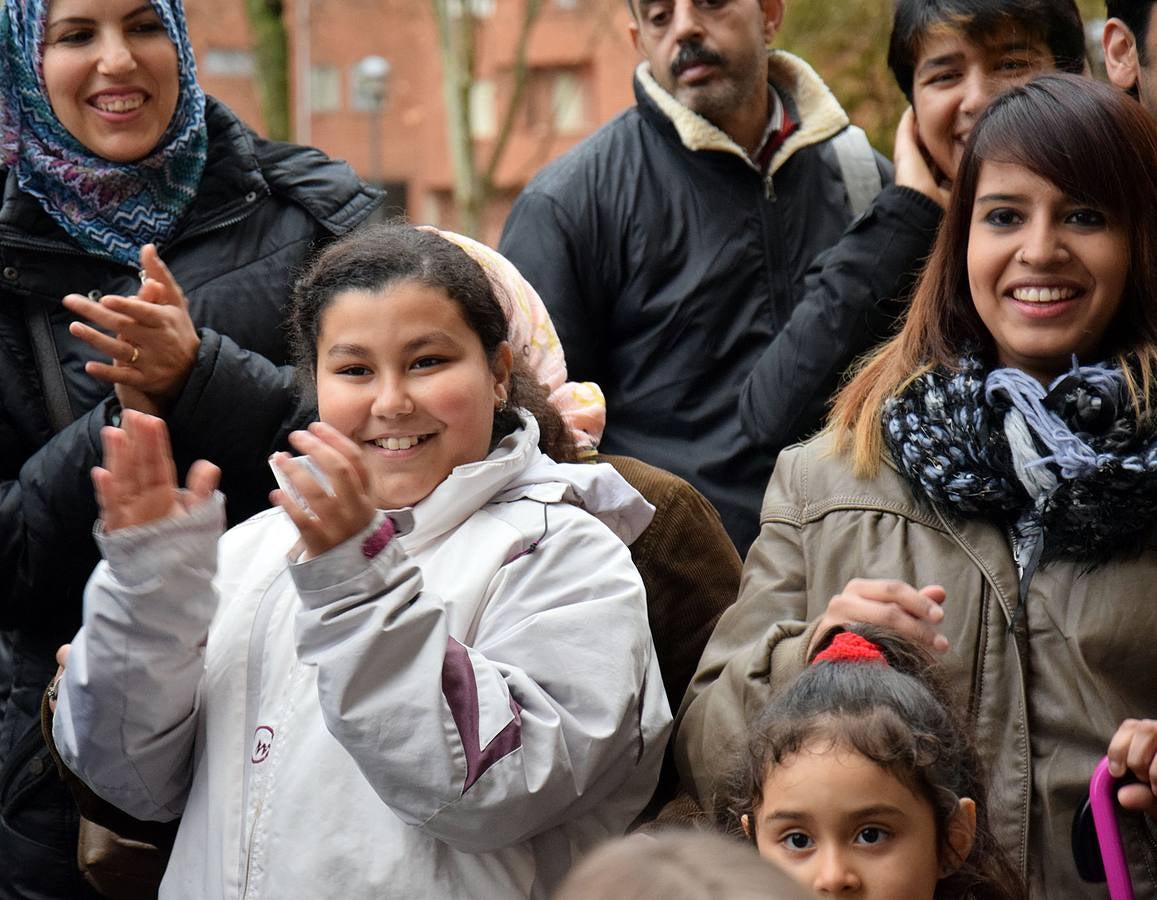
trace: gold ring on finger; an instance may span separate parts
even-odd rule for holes
[[[138,359],[140,354],[140,347],[134,344],[133,347],[133,351],[132,355],[128,361],[128,365],[132,365],[136,363]]]

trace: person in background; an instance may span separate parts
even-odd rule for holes
[[[1157,54],[1157,29],[1152,28],[1154,0],[1106,0],[1107,19],[1102,34],[1102,44],[1107,76],[1112,83],[1130,93],[1139,100],[1152,115],[1157,116],[1157,71],[1154,67],[1154,58]]]
[[[738,841],[707,831],[670,828],[654,835],[639,834],[607,842],[574,867],[552,900],[619,900],[628,896],[634,900],[804,900],[812,896],[775,867]]]
[[[226,532],[216,466],[196,463],[180,495],[161,420],[128,412],[123,428],[104,429],[105,464],[92,475],[103,514],[97,537],[106,557],[86,588],[84,626],[73,641],[52,724],[63,761],[105,800],[144,820],[182,818],[159,895],[164,898],[326,896],[539,897],[553,890],[574,856],[599,839],[622,833],[648,801],[657,779],[671,720],[647,622],[643,586],[626,548],[650,522],[653,508],[607,465],[557,465],[576,456],[570,436],[536,380],[513,357],[505,315],[482,269],[450,241],[407,225],[363,229],[325,248],[296,284],[288,321],[301,376],[312,385],[320,419],[289,439],[305,457],[273,456],[282,488],[272,494],[275,507]]]
[[[812,267],[804,294],[785,324],[755,365],[740,394],[740,412],[746,433],[760,446],[773,452],[814,431],[822,422],[832,396],[855,358],[892,334],[907,305],[916,278],[931,249],[964,142],[978,116],[997,93],[1045,71],[1083,72],[1085,65],[1084,30],[1074,0],[896,0],[888,56],[890,71],[912,106],[901,118],[894,143],[895,181],[879,192],[867,211]]]
[[[1130,719],[1157,719],[1157,674],[1151,646],[1157,618],[1149,587],[1157,570],[1157,433],[1153,418],[1157,364],[1157,122],[1121,91],[1082,76],[1050,73],[1002,93],[980,116],[963,151],[942,229],[899,334],[872,354],[837,397],[827,431],[781,455],[764,501],[762,532],[746,561],[741,596],[715,629],[681,712],[675,743],[680,772],[707,805],[727,775],[720,762],[775,690],[803,668],[818,637],[831,627],[858,621],[891,628],[941,656],[950,682],[964,695],[990,783],[989,824],[1035,897],[1102,897],[1104,888],[1080,883],[1071,848],[1072,827],[1095,765]],[[1150,800],[1121,818],[1122,834],[1138,893],[1152,892],[1157,859],[1150,836],[1154,774],[1125,754]]]
[[[380,192],[363,185],[348,166],[311,149],[262,140],[199,88],[181,0],[5,0],[0,5],[0,344],[0,640],[13,658],[0,675],[0,898],[75,898],[89,896],[76,868],[77,811],[47,756],[38,721],[41,694],[56,668],[54,652],[79,626],[83,586],[100,556],[90,530],[97,513],[88,470],[101,462],[100,429],[130,407],[164,416],[180,468],[205,455],[225,465],[231,517],[237,521],[265,507],[272,482],[265,460],[294,398],[247,393],[249,368],[256,360],[286,362],[282,316],[292,275],[316,247],[364,222],[381,202]]]
[[[831,246],[889,175],[890,166],[873,151],[816,73],[801,58],[769,49],[785,11],[782,0],[630,0],[632,40],[642,59],[634,78],[636,105],[539,173],[514,202],[499,248],[533,284],[548,307],[575,378],[599,382],[607,398],[608,426],[599,451],[636,457],[688,480],[715,505],[741,556],[756,534],[760,499],[775,455],[754,446],[741,427],[736,401],[747,375],[798,304],[806,270],[819,251]]]

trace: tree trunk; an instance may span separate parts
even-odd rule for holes
[[[471,237],[481,237],[485,211],[494,192],[494,182],[524,99],[528,67],[527,58],[530,33],[542,7],[542,0],[524,0],[524,11],[515,51],[511,97],[500,124],[490,156],[484,168],[479,165],[471,122],[471,96],[474,83],[478,24],[470,8],[470,0],[457,0],[456,10],[451,13],[450,0],[431,0],[438,29],[443,76],[442,82],[454,183],[454,200],[458,215],[457,229]]]
[[[246,9],[252,32],[260,105],[265,126],[265,135],[274,140],[289,140],[289,100],[287,35],[282,17],[283,7],[281,0],[246,0]]]

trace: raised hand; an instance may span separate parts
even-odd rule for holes
[[[138,294],[132,298],[108,294],[96,302],[78,294],[67,295],[62,301],[66,308],[102,329],[80,322],[70,323],[70,333],[112,359],[109,363],[90,361],[85,366],[87,374],[115,385],[123,407],[153,412],[165,411],[184,386],[195,362],[200,342],[181,288],[160,258],[154,245],[148,243],[141,251],[141,264],[146,276]]]
[[[1126,719],[1120,726],[1109,744],[1108,753],[1110,773],[1118,779],[1130,771],[1139,781],[1118,788],[1118,801],[1124,809],[1143,812],[1151,817],[1157,817],[1157,721],[1149,719]]]
[[[109,532],[174,516],[187,515],[187,510],[208,498],[217,487],[220,473],[217,467],[203,460],[196,462],[189,471],[186,495],[178,490],[175,467],[166,426],[161,419],[132,410],[125,410],[121,428],[105,427],[101,433],[104,457],[103,466],[92,469],[92,477],[105,531]]]
[[[832,598],[816,632],[818,638],[835,625],[844,626],[852,622],[862,622],[888,628],[937,652],[945,652],[949,647],[948,639],[936,629],[945,616],[942,605],[946,597],[945,589],[934,584],[918,589],[900,580],[856,579],[849,581],[843,591]]]
[[[272,459],[273,464],[301,495],[308,506],[307,511],[284,491],[277,489],[270,494],[271,502],[281,506],[297,526],[308,558],[321,555],[364,529],[373,518],[375,506],[368,493],[368,480],[358,445],[331,426],[321,422],[315,422],[305,431],[293,432],[288,439],[294,448],[309,456],[328,481],[328,491],[305,469],[293,463],[288,453],[276,453]]]

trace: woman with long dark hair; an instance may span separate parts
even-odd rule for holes
[[[747,560],[740,600],[722,619],[705,652],[677,731],[677,757],[702,802],[709,804],[723,774],[718,761],[777,686],[802,666],[816,634],[851,620],[889,626],[941,654],[951,679],[965,690],[991,784],[991,826],[1039,896],[1093,896],[1080,884],[1070,850],[1070,830],[1094,766],[1126,719],[1157,713],[1157,668],[1151,642],[1157,618],[1149,587],[1157,573],[1157,438],[1153,418],[1157,348],[1157,127],[1140,106],[1114,90],[1074,75],[1048,75],[1001,95],[976,124],[960,165],[943,227],[900,334],[870,356],[837,398],[826,433],[782,455],[763,502],[761,534]],[[1121,794],[1132,811],[1123,827],[1136,882],[1149,884],[1157,855],[1145,815],[1155,812],[1152,790]],[[1118,772],[1129,766],[1147,785],[1151,783],[1141,739],[1135,753],[1116,750]]]

